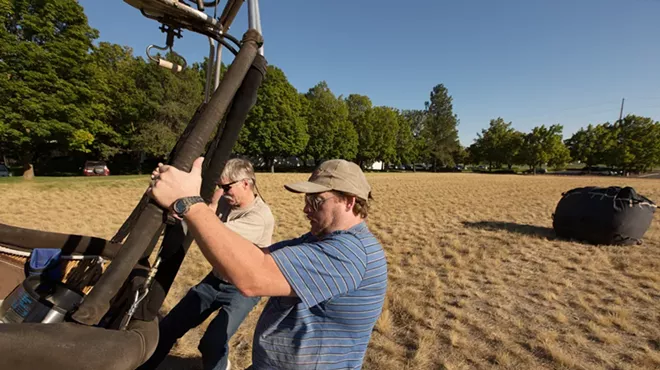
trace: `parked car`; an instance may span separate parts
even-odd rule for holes
[[[429,165],[422,163],[418,163],[414,164],[414,169],[417,170],[430,170],[432,167],[433,166],[429,164]]]
[[[82,171],[85,176],[109,176],[110,174],[109,169],[104,161],[86,161]]]
[[[547,169],[543,168],[537,168],[535,173],[538,174],[545,174],[547,173]],[[523,171],[524,174],[529,174],[534,173],[534,170],[532,169],[528,169]]]
[[[0,163],[0,177],[7,177],[11,176],[11,172],[10,172],[8,167],[5,165]]]

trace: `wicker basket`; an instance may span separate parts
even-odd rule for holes
[[[60,264],[63,274],[63,283],[73,283],[84,282],[81,291],[87,295],[109,264],[111,262],[106,259],[98,260],[100,259],[62,259]],[[26,253],[17,251],[14,255],[10,252],[0,251],[0,264],[5,268],[18,269],[22,270],[29,257],[22,255]],[[12,249],[2,244],[3,249]]]

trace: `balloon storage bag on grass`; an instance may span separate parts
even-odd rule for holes
[[[558,237],[577,240],[593,244],[614,245],[630,245],[641,244],[644,235],[650,226],[657,206],[654,202],[639,194],[631,187],[616,187],[588,187],[576,188],[564,193],[556,208],[553,218],[553,227]]]

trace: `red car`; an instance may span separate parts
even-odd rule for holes
[[[86,176],[109,176],[110,172],[105,162],[103,161],[86,161],[83,170],[83,174]]]

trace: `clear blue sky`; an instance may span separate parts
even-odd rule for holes
[[[261,15],[266,57],[270,63],[283,69],[291,82],[302,93],[324,79],[336,95],[357,93],[369,96],[375,105],[385,105],[403,109],[422,109],[434,84],[443,83],[454,98],[454,110],[460,120],[459,135],[463,145],[469,145],[481,129],[487,126],[490,119],[501,116],[519,130],[526,131],[539,124],[563,124],[565,138],[587,123],[612,122],[618,118],[621,98],[626,98],[625,112],[648,116],[660,121],[660,0],[419,0],[415,1],[371,0],[261,0]],[[158,29],[158,23],[142,17],[138,10],[119,0],[80,0],[92,26],[100,31],[100,40],[131,46],[136,55],[143,55],[149,43],[164,44],[164,35]],[[205,37],[184,30],[184,38],[175,41],[175,49],[191,62],[200,60],[208,54],[208,43]],[[230,32],[240,39],[247,26],[247,8],[246,4]],[[226,62],[231,60],[228,52],[224,52]],[[410,8],[401,8],[404,3],[412,4]]]

